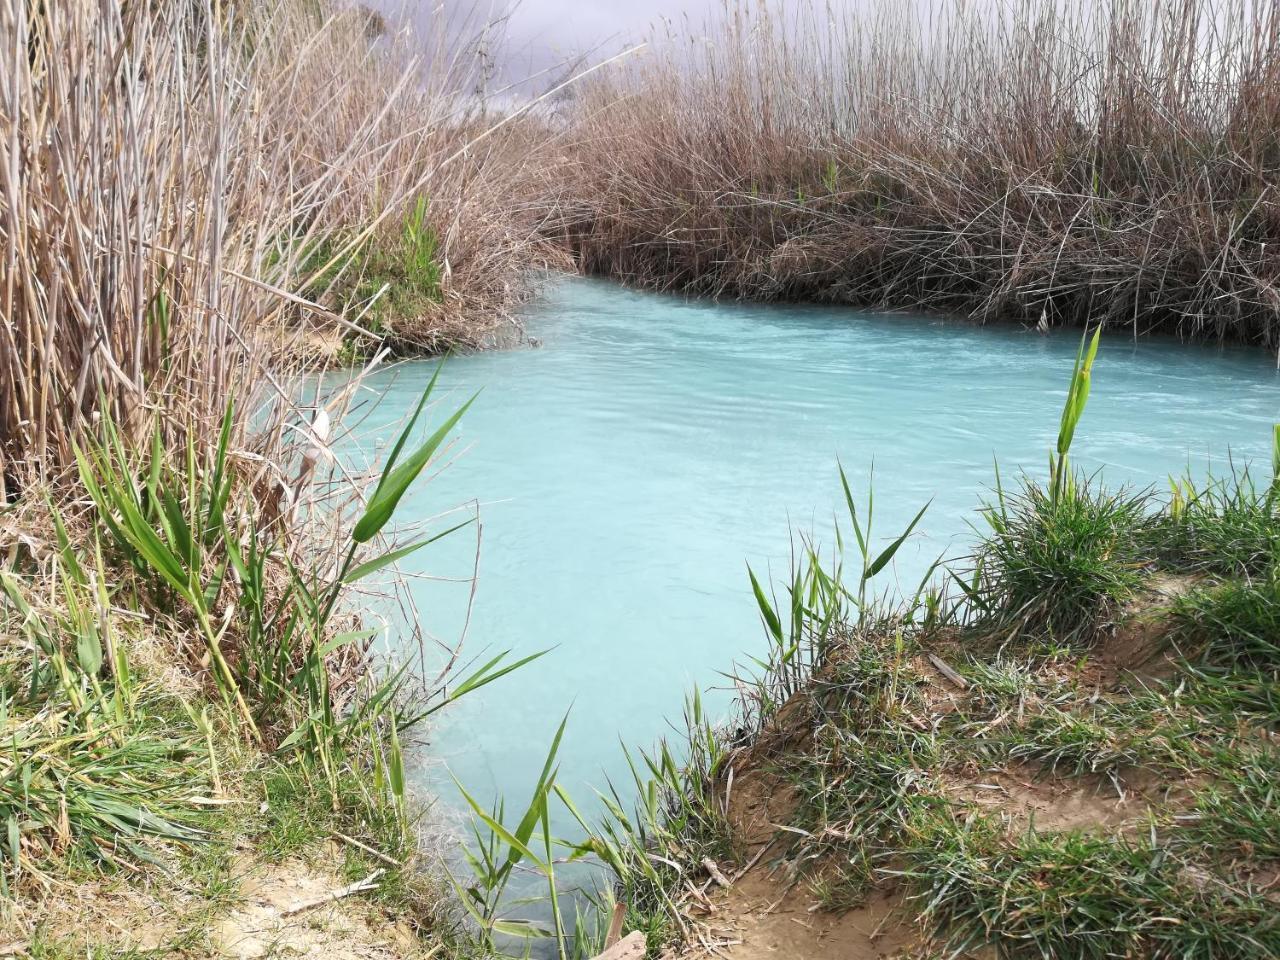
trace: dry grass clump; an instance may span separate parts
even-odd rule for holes
[[[1078,325],[1092,319],[1132,330],[1280,345],[1280,202],[1274,190],[1280,167],[1280,7],[1252,0],[1125,0],[1105,5],[1040,2],[979,5],[923,0],[912,4],[853,5],[843,14],[820,4],[727,4],[723,18],[702,35],[656,38],[650,55],[585,83],[570,122],[574,165],[549,230],[565,239],[584,268],[640,285],[755,299],[799,299],[957,311],[978,319]]]

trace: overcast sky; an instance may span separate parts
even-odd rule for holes
[[[502,21],[506,37],[504,72],[511,80],[548,68],[579,54],[594,54],[592,60],[617,52],[628,39],[642,38],[651,26],[665,19],[680,20],[687,15],[695,24],[704,22],[708,13],[722,5],[720,0],[513,0],[363,0],[367,4],[395,17],[399,13],[422,29],[443,17],[455,22],[468,21],[471,31],[484,22]]]
[[[611,38],[644,33],[648,26],[663,17],[678,18],[688,13],[700,22],[711,8],[718,6],[718,0],[523,0],[512,10],[510,28],[513,41],[570,48],[597,44]]]

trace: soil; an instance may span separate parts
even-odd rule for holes
[[[239,960],[251,960],[271,956],[311,956],[328,960],[397,960],[414,955],[419,947],[409,928],[391,924],[360,898],[336,900],[299,910],[298,906],[314,903],[347,886],[346,882],[327,870],[296,861],[276,865],[259,865],[245,872],[240,889],[241,903],[213,927],[213,956]]]
[[[181,937],[184,925],[182,919],[191,905],[191,899],[181,892],[104,880],[95,882],[69,884],[53,881],[46,897],[40,902],[17,901],[12,923],[0,922],[0,957],[25,957],[34,932],[38,929],[44,937],[79,940],[92,936],[94,943],[111,943],[113,953],[158,951]]]
[[[807,887],[803,883],[786,887],[763,866],[753,869],[730,887],[710,897],[717,911],[686,957],[717,956],[734,960],[877,960],[908,955],[921,941],[899,894],[888,890],[873,891],[864,904],[839,914],[827,913],[817,909]]]
[[[1194,576],[1162,574],[1150,578],[1141,594],[1126,604],[1116,629],[1102,640],[1090,660],[1099,670],[1099,680],[1109,687],[1127,674],[1140,679],[1161,679],[1173,675],[1177,653],[1168,645],[1169,620],[1168,613],[1173,603],[1196,586],[1200,578]]]
[[[268,957],[311,957],[338,960],[403,960],[430,955],[407,926],[391,922],[374,903],[360,895],[305,907],[349,885],[325,864],[293,860],[274,865],[244,861],[235,871],[239,886],[229,908],[209,919],[210,904],[197,891],[177,889],[160,881],[143,885],[120,878],[78,884],[55,892],[8,922],[0,921],[0,956],[26,957],[35,939],[52,939],[63,944],[78,944],[95,956],[105,947],[110,955],[139,953],[166,958],[208,957],[212,960],[257,960]]]
[[[729,798],[729,820],[751,856],[749,869],[730,884],[694,898],[692,913],[697,914],[681,959],[718,957],[730,960],[915,960],[933,956],[929,939],[914,921],[918,908],[907,902],[902,891],[891,883],[874,888],[863,903],[842,912],[824,911],[807,883],[795,880],[766,860],[795,807],[795,797],[775,775],[749,768],[737,777]],[[1026,764],[966,777],[955,773],[943,778],[942,789],[959,805],[971,805],[1003,816],[1011,832],[1121,831],[1142,828],[1152,808],[1179,802],[1185,791],[1182,785],[1167,784],[1152,776],[1136,773],[1115,779],[1099,776],[1072,778],[1045,777],[1036,765]],[[967,954],[973,960],[988,956],[984,951]],[[727,866],[721,865],[721,873],[734,875]]]
[[[1003,769],[962,777],[951,775],[942,777],[942,789],[954,801],[1003,818],[1011,834],[1021,834],[1030,829],[1046,833],[1103,831],[1116,832],[1144,828],[1151,810],[1180,803],[1186,793],[1186,784],[1167,783],[1150,773],[1134,771],[1113,777],[1097,775],[1074,777],[1047,776],[1036,764],[1019,764]]]
[[[786,832],[799,800],[784,779],[772,771],[770,759],[807,745],[809,717],[803,691],[787,703],[754,744],[739,750],[728,765],[734,773],[722,786],[727,815],[745,868],[721,863],[709,875],[729,880],[727,887],[713,879],[688,889],[689,936],[675,957],[732,960],[916,960],[937,955],[926,933],[916,923],[919,905],[908,902],[902,889],[889,880],[873,888],[863,902],[839,913],[822,909],[810,884],[773,863],[796,837]],[[1076,831],[1117,833],[1145,829],[1151,811],[1186,802],[1191,784],[1167,782],[1149,771],[1126,771],[1110,776],[1057,777],[1035,764],[1024,763],[993,770],[948,770],[937,775],[939,788],[959,807],[972,807],[1002,817],[1011,833]],[[1125,611],[1118,628],[1091,653],[1085,679],[1101,691],[1166,672],[1172,665],[1166,642],[1169,604],[1195,584],[1191,577],[1158,578]],[[925,728],[956,708],[967,684],[941,657],[927,652],[912,661],[912,670],[929,681],[924,687],[927,716],[907,718]],[[969,954],[972,959],[991,956],[988,950]]]

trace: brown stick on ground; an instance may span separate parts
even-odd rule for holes
[[[400,868],[403,864],[382,852],[354,838],[340,832],[334,832],[333,837],[374,857],[394,869]]]
[[[357,893],[373,889],[377,881],[386,870],[379,868],[362,880],[356,882],[328,893],[323,896],[297,902],[281,910],[281,916],[290,916],[318,906],[339,900]]]
[[[598,956],[595,960],[642,960],[646,953],[647,946],[645,936],[637,931],[630,934]]]
[[[929,652],[928,658],[933,665],[953,684],[962,689],[967,689],[969,685],[966,679],[939,657]]]
[[[607,951],[615,945],[620,939],[626,912],[626,904],[619,902],[614,905],[610,926],[604,944],[604,949]]]

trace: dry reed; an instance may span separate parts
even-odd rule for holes
[[[421,201],[439,284],[418,315],[386,317],[376,336],[418,349],[489,343],[510,323],[509,309],[522,294],[521,269],[537,255],[537,243],[513,212],[513,201],[527,194],[529,149],[498,136],[475,141],[488,119],[461,92],[473,65],[446,47],[387,33],[380,19],[309,0],[229,4],[0,1],[0,491],[10,499],[33,476],[54,478],[68,466],[76,433],[104,413],[132,436],[148,436],[153,418],[161,417],[172,440],[192,429],[205,448],[231,395],[247,417],[264,390],[282,390],[291,371],[279,359],[333,331],[353,336],[385,290],[375,287],[359,301],[335,296],[337,287],[352,288],[378,246],[395,245],[405,218]]]
[[[545,230],[568,244],[584,269],[643,286],[762,300],[798,299],[959,312],[976,319],[1055,325],[1097,321],[1141,335],[1152,330],[1280,346],[1280,5],[1260,0],[1122,0],[1098,5],[1032,0],[992,6],[942,2],[860,4],[843,13],[821,4],[731,3],[707,32],[655,37],[649,56],[586,82],[568,119],[572,166],[561,174]]]

